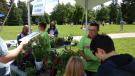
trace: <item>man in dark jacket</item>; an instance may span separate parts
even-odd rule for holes
[[[109,36],[105,35],[99,35],[95,37],[92,41],[90,45],[90,47],[94,55],[95,55],[100,59],[102,64],[100,66],[98,70],[98,72],[97,76],[135,76],[135,61],[134,59],[131,55],[127,54],[119,54],[119,55],[115,53],[115,49],[113,41]]]

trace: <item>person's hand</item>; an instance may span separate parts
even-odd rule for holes
[[[48,34],[50,37],[54,37],[54,35]]]
[[[24,47],[28,44],[28,40],[25,40],[21,42],[20,45],[22,45]]]
[[[89,57],[85,57],[86,62],[87,61],[90,61],[90,58]]]

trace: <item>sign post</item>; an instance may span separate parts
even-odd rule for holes
[[[30,2],[32,1],[28,0],[27,5],[28,15],[27,13],[28,17],[28,21],[29,29],[29,35],[32,31],[31,30],[31,21],[30,8]]]

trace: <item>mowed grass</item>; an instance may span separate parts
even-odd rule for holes
[[[85,34],[87,32],[85,31],[79,28],[81,28],[81,25],[57,25],[58,30],[59,32],[59,36],[62,37],[71,35],[74,36],[80,36]],[[17,36],[22,30],[22,26],[4,26],[1,32],[0,31],[0,36],[5,40],[15,40]],[[106,26],[101,26],[100,29],[100,33],[107,33],[105,34],[114,33],[118,33],[131,32],[135,32],[135,25],[125,25],[124,27],[124,31],[120,31],[120,25],[104,25]],[[36,31],[38,28],[38,26],[37,25],[33,25],[32,27],[32,31]]]
[[[127,53],[133,55],[135,58],[135,38],[125,38],[121,39],[115,39],[113,40],[116,48],[116,52],[120,54]]]

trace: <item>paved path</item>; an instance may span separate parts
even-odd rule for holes
[[[122,38],[126,38],[135,37],[135,32],[131,33],[120,33],[112,34],[108,34],[111,38],[115,39]],[[75,40],[79,41],[80,40],[82,36],[74,36],[73,40]]]

